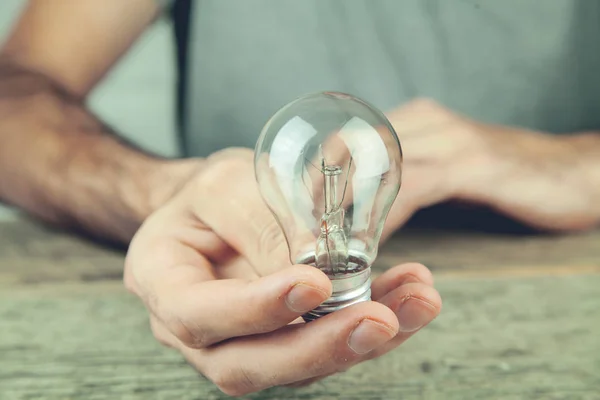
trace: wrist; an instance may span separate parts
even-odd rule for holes
[[[152,162],[146,165],[140,175],[142,177],[144,190],[138,193],[131,193],[130,201],[137,220],[141,223],[151,214],[170,200],[201,167],[205,163],[203,159],[195,158],[190,159],[162,160],[152,160]]]
[[[537,229],[556,231],[578,231],[594,225],[597,220],[590,198],[590,180],[582,177],[581,150],[572,142],[577,139],[520,129],[504,128],[493,128],[486,133],[487,145],[481,156],[482,163],[471,174],[467,184],[463,186],[460,198],[469,201],[486,205]]]
[[[528,185],[539,181],[540,170],[546,165],[553,168],[552,162],[561,151],[561,145],[557,137],[551,135],[533,131],[505,127],[483,126],[478,131],[478,144],[471,154],[465,157],[465,162],[460,164],[464,177],[457,186],[457,197],[467,200],[492,204],[511,197],[518,197],[521,190],[527,191]]]

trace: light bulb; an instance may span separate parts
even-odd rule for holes
[[[363,100],[346,94],[334,92],[324,92],[306,95],[293,101],[276,112],[265,125],[256,144],[254,164],[256,177],[261,195],[280,226],[287,241],[291,263],[312,265],[325,273],[332,280],[332,296],[314,310],[304,315],[304,320],[309,321],[356,303],[371,299],[371,266],[376,257],[382,230],[390,208],[400,190],[402,166],[402,150],[396,133],[384,114]]]

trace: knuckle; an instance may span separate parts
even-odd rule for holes
[[[155,272],[170,268],[178,264],[173,255],[180,249],[180,242],[173,240],[165,240],[162,238],[155,238],[157,239],[147,241],[148,248],[152,250],[150,254],[146,248],[145,250],[152,258],[154,262],[152,263],[146,261],[144,265],[140,265],[139,269],[143,269],[143,272]]]
[[[258,244],[260,253],[269,255],[277,253],[282,246],[284,242],[283,232],[282,234],[281,228],[274,218],[265,218],[266,222],[264,223],[259,235],[259,239]]]
[[[263,265],[277,269],[283,266],[291,264],[289,256],[289,252],[287,242],[279,225],[273,217],[269,215],[262,218],[263,221],[259,230],[257,245],[257,252]]]
[[[169,329],[173,335],[179,339],[185,346],[192,348],[199,349],[207,347],[219,341],[211,334],[207,330],[197,326],[191,327],[187,324],[181,321],[176,321],[169,324]]]
[[[247,395],[262,389],[262,386],[258,385],[259,380],[258,375],[250,372],[246,369],[242,367],[237,367],[233,368],[217,368],[206,375],[217,387],[221,391],[228,396],[237,397]]]
[[[433,280],[433,276],[430,270],[422,264],[414,262],[411,262],[404,265],[404,274],[409,277],[413,277],[418,279],[419,281],[423,280],[427,281],[429,280]]]
[[[202,178],[205,184],[211,187],[217,187],[222,186],[224,178],[229,180],[252,167],[252,161],[246,157],[237,157],[233,156],[222,156],[214,159],[210,165],[209,172],[202,174]]]
[[[253,159],[254,152],[248,148],[238,147],[228,147],[230,148],[223,149],[212,154],[208,158],[209,161],[214,161],[224,159],[236,158],[237,159],[245,159],[249,160]]]
[[[198,196],[206,197],[206,193],[210,193],[212,198],[217,198],[226,200],[232,197],[239,197],[240,194],[245,195],[245,191],[248,185],[249,175],[253,170],[253,165],[252,161],[244,157],[220,157],[211,162],[197,177],[196,183],[193,187]],[[234,185],[230,184],[223,184],[227,182],[234,183]]]
[[[159,322],[157,321],[153,318],[151,318],[150,325],[151,331],[154,338],[162,345],[166,347],[173,347],[173,345],[169,339],[168,341],[168,338],[164,331],[164,328],[159,327]]]
[[[425,111],[434,111],[441,110],[441,107],[434,99],[426,97],[422,97],[422,98],[415,99],[412,104],[415,109]]]
[[[241,170],[248,167],[249,160],[239,157],[229,157],[225,158],[221,158],[212,165],[214,169],[217,173],[217,175],[224,176],[230,176],[236,174]]]
[[[154,339],[162,345],[162,346],[171,348],[172,347],[173,347],[170,341],[167,340],[164,336],[159,333],[152,330],[153,335]]]
[[[125,288],[128,292],[133,294],[137,294],[137,288],[134,280],[131,273],[127,272],[127,270],[125,270],[125,272],[123,276],[123,284]]]
[[[130,257],[126,257],[124,264],[123,283],[124,286],[127,291],[132,294],[139,295],[139,289],[132,270],[133,266],[131,264],[132,262]]]

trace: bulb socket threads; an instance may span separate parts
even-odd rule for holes
[[[333,289],[332,296],[315,309],[303,315],[303,319],[307,322],[315,320],[321,317],[359,302],[371,300],[371,281],[370,276],[371,270],[370,267],[356,274],[351,274],[332,279]]]
[[[318,307],[302,316],[306,323],[315,320],[321,317],[359,302],[371,300],[371,271],[370,264],[366,262],[366,257],[362,257],[355,255],[350,255],[348,268],[343,273],[335,274],[328,274],[332,284],[332,295]],[[315,265],[315,257],[313,253],[299,259],[297,263],[308,265]]]

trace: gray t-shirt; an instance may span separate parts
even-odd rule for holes
[[[204,156],[228,146],[253,147],[263,125],[278,108],[304,93],[326,90],[342,91],[359,96],[386,111],[419,96],[434,98],[449,108],[484,122],[521,126],[553,133],[564,133],[600,127],[600,2],[587,0],[251,0],[247,1],[193,0],[188,53],[189,65],[186,84],[186,110],[183,136],[186,155]]]

